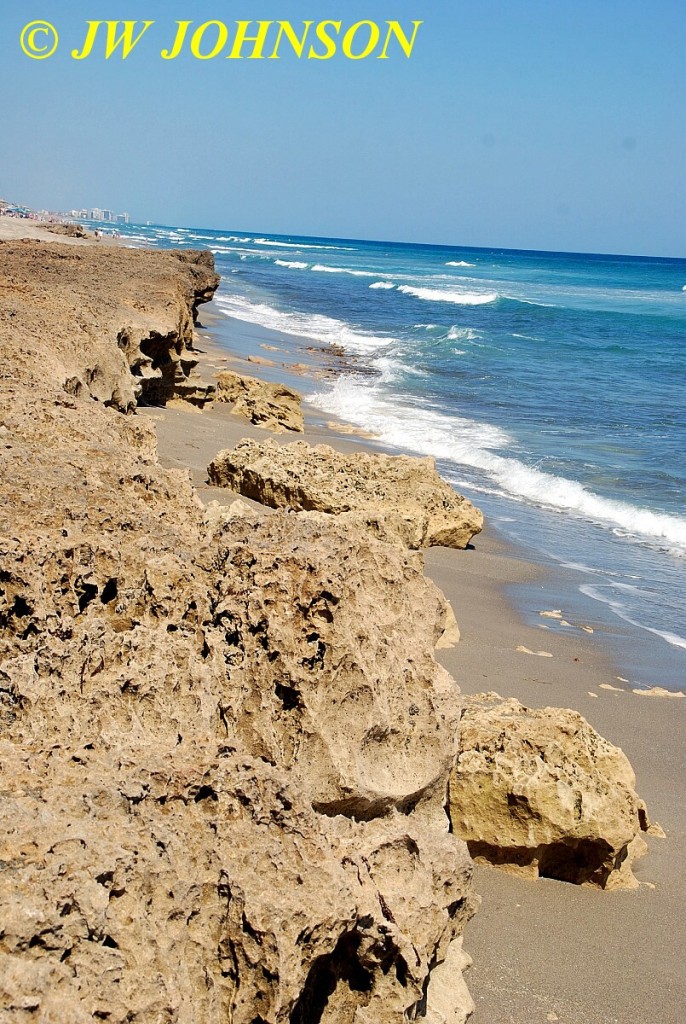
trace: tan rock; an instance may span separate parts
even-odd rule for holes
[[[202,507],[186,473],[159,466],[152,424],[121,412],[137,399],[131,369],[117,338],[144,312],[147,336],[193,320],[194,282],[214,280],[208,260],[128,251],[111,264],[57,258],[51,246],[30,245],[24,252],[34,278],[0,245],[0,344],[3,441],[0,445],[0,924],[0,1018],[10,1024],[108,1021],[112,1024],[255,1024],[383,1024],[416,1018],[437,965],[461,963],[452,949],[474,907],[467,847],[449,831],[444,807],[461,706],[456,686],[431,654],[449,619],[443,597],[420,573],[419,557],[336,525],[281,513],[258,516]],[[106,303],[87,299],[97,266]],[[67,394],[63,386],[66,372],[84,383]],[[100,375],[86,386],[87,367],[100,367]]]
[[[45,382],[60,389],[63,403],[84,395],[123,412],[132,411],[138,403],[156,406],[176,397],[201,406],[211,399],[215,389],[204,384],[194,369],[198,361],[193,351],[194,323],[199,305],[210,300],[218,284],[211,254],[187,250],[180,252],[153,252],[106,246],[21,241],[0,243],[0,264],[10,285],[0,326],[10,340],[21,320],[21,348],[13,353],[12,364],[20,370],[23,387],[42,387]]]
[[[352,435],[362,437],[368,439],[373,439],[379,436],[371,432],[342,421],[328,421],[326,425],[328,429],[334,432],[346,435]]]
[[[504,700],[494,693],[469,698],[462,718],[460,753],[450,781],[450,814],[454,832],[466,841],[474,858],[532,877],[544,876],[577,883],[589,883],[607,889],[637,887],[631,868],[632,861],[643,853],[646,845],[638,833],[649,826],[644,805],[635,792],[635,776],[624,753],[597,734],[579,713],[559,708],[528,709],[514,700]]]
[[[443,631],[436,644],[436,649],[446,649],[455,647],[461,638],[460,630],[450,603],[446,601],[445,613],[442,623]]]
[[[686,694],[682,691],[673,691],[659,686],[655,686],[651,688],[635,688],[631,691],[636,695],[648,697],[655,697],[671,699],[678,699],[683,698]]]
[[[244,737],[252,754],[280,764],[297,774],[314,807],[326,815],[344,814],[365,820],[442,796],[456,752],[455,736],[461,705],[453,679],[433,659],[433,648],[450,623],[449,606],[438,589],[400,548],[377,543],[362,531],[345,530],[330,520],[323,523],[281,513],[258,519],[242,518],[231,523],[220,538],[214,598],[223,621],[250,623],[250,630],[242,629],[242,659],[232,675],[236,698],[225,716]],[[408,657],[407,623],[412,622],[412,657]]]
[[[256,356],[247,356],[245,361],[259,365],[273,367],[277,365],[275,361],[264,357]]]
[[[462,948],[463,940],[461,936],[451,943],[445,961],[437,966],[431,975],[427,992],[427,1010],[425,1019],[428,1024],[464,1024],[476,1008],[468,989],[464,977],[464,972],[473,962]]]
[[[285,385],[266,382],[253,377],[230,371],[224,371],[217,377],[217,400],[234,404],[232,411],[247,418],[253,423],[278,433],[288,431],[302,432],[304,428],[304,420],[301,405],[301,396],[295,391]]]
[[[56,235],[61,235],[73,238],[78,238],[85,239],[94,237],[92,233],[87,231],[82,225],[74,223],[50,223],[45,225],[46,231]]]
[[[348,525],[364,527],[380,539],[402,544],[413,549],[435,545],[464,548],[482,528],[483,516],[468,500],[455,492],[436,472],[434,460],[384,455],[362,451],[344,455],[325,445],[311,446],[303,441],[281,446],[272,441],[243,440],[233,449],[220,452],[208,467],[209,480],[218,485],[228,487],[271,507],[288,507],[297,511],[314,510],[337,516]]]

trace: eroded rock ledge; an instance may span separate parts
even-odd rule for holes
[[[435,471],[435,460],[379,454],[361,451],[350,454],[339,453],[327,445],[312,446],[303,441],[280,445],[272,441],[243,440],[235,448],[218,453],[207,469],[210,480],[273,508],[287,507],[299,511],[315,511],[335,516],[347,526],[366,529],[379,539],[417,549],[434,545],[463,549],[482,528],[484,516],[468,500],[455,492]]]
[[[21,241],[0,243],[0,264],[7,284],[3,297],[3,329],[10,332],[5,344],[14,345],[13,365],[21,371],[21,391],[41,382],[60,388],[71,397],[86,395],[120,411],[130,411],[139,403],[158,405],[177,397],[202,406],[214,393],[193,370],[198,363],[193,351],[193,327],[199,305],[210,300],[218,284],[211,253],[194,251],[156,252],[111,247],[79,246]],[[10,339],[18,328],[21,332],[21,347]]]
[[[444,808],[448,776],[457,748],[461,702],[455,684],[433,659],[433,646],[445,630],[446,602],[417,568],[416,557],[332,521],[306,522],[282,512],[259,520],[208,515],[183,472],[164,470],[157,461],[153,428],[126,412],[142,399],[167,395],[189,352],[193,305],[210,294],[216,279],[207,256],[25,245],[0,246],[6,287],[0,296],[0,856],[0,1001],[7,1024],[108,1021],[112,1024],[256,1024],[381,1024],[415,1019],[464,1021],[471,1005],[461,980],[460,934],[473,909],[471,862],[464,843],[450,833]]]

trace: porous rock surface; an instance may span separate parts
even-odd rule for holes
[[[210,300],[218,284],[211,253],[188,250],[161,253],[112,247],[21,241],[0,243],[0,262],[4,284],[1,329],[11,332],[21,327],[21,347],[16,345],[11,364],[20,374],[19,386],[25,390],[35,378],[64,390],[70,397],[87,396],[121,411],[130,411],[139,403],[158,405],[174,397],[202,406],[215,392],[193,371],[198,361],[192,349],[194,320],[199,304]]]
[[[454,832],[466,841],[475,860],[487,862],[529,877],[545,876],[579,884],[586,883],[606,889],[635,888],[638,884],[630,865],[647,847],[639,832],[649,829],[645,805],[635,792],[635,775],[625,754],[598,734],[578,712],[557,708],[529,709],[513,699],[505,700],[494,693],[467,697],[461,723],[460,752],[450,780],[450,816]]]
[[[304,428],[304,419],[301,407],[301,396],[294,390],[282,384],[268,382],[232,371],[225,371],[217,376],[217,401],[233,403],[232,411],[247,418],[253,423],[277,433],[288,432],[302,432]]]
[[[362,534],[280,513],[264,517],[208,515],[183,472],[162,469],[157,461],[152,426],[120,411],[132,408],[140,382],[125,354],[133,338],[190,329],[196,296],[210,294],[215,276],[205,256],[119,252],[110,281],[96,247],[71,264],[51,246],[26,245],[23,285],[12,252],[0,250],[13,283],[0,294],[0,1019],[3,1024],[221,1024],[379,1024],[413,1019],[465,1021],[471,1005],[461,978],[460,936],[474,906],[466,845],[450,833],[444,807],[449,769],[455,755],[461,703],[454,683],[432,658],[433,645],[446,629],[446,603],[407,553]],[[95,276],[110,305],[86,298]],[[455,977],[452,990],[431,974],[441,965]]]
[[[247,438],[231,449],[219,452],[207,469],[211,482],[231,489],[271,507],[286,507],[299,511],[317,511],[338,517],[347,526],[364,528],[380,539],[417,549],[434,545],[462,548],[482,529],[483,515],[468,500],[455,492],[435,471],[435,460],[363,452],[341,453],[326,445],[312,446],[303,441],[282,445],[270,440],[261,442]]]

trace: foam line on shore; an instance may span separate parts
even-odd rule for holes
[[[616,615],[624,621],[640,629],[658,636],[674,647],[686,650],[686,638],[670,631],[657,629],[646,625],[640,622],[631,615],[621,600],[602,593],[599,586],[591,584],[584,584],[579,587],[580,592],[593,600],[598,601],[609,606]],[[629,589],[635,592],[639,588],[631,588],[619,583],[608,585],[618,589]]]
[[[244,296],[236,295],[217,295],[215,299],[216,305],[226,314],[240,320],[261,325],[266,328],[289,335],[308,339],[333,345],[341,345],[352,352],[360,353],[399,343],[398,339],[391,336],[379,336],[359,330],[344,322],[320,314],[316,315],[280,311],[264,303],[254,303]]]
[[[686,519],[641,508],[594,494],[576,481],[549,474],[492,450],[507,448],[513,441],[505,432],[492,425],[442,413],[415,405],[405,406],[373,385],[361,383],[351,375],[343,375],[329,390],[317,392],[308,398],[311,403],[378,435],[382,442],[424,455],[430,455],[481,471],[500,488],[501,494],[560,512],[567,512],[626,533],[627,537],[650,543],[679,557],[686,557]]]

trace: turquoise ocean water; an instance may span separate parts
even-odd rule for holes
[[[436,456],[441,473],[479,504],[498,531],[536,561],[565,568],[554,596],[567,615],[574,615],[615,637],[616,654],[633,682],[686,688],[686,260],[417,245],[253,234],[248,232],[131,226],[124,230],[124,243],[212,248],[222,280],[216,303],[230,317],[307,343],[341,345],[356,358],[356,368],[330,383],[313,383],[308,397],[319,408],[378,434],[385,445],[404,451]],[[533,615],[540,596],[522,597]]]

